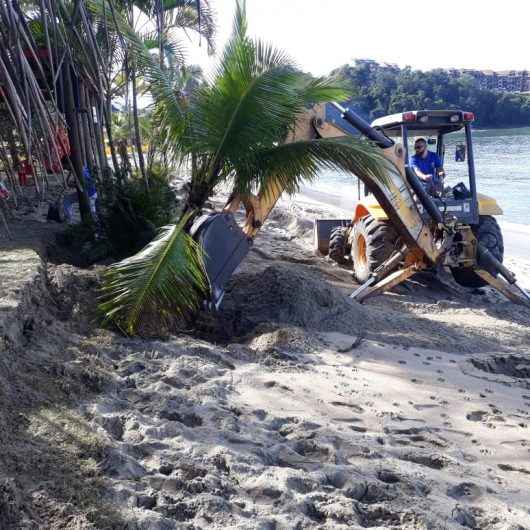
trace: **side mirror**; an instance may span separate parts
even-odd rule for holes
[[[466,145],[464,144],[457,144],[455,150],[455,161],[458,162],[464,162],[466,159]]]
[[[436,145],[437,141],[436,138],[428,138],[427,142],[429,146],[430,145]]]

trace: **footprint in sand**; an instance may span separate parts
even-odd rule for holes
[[[466,415],[466,419],[470,421],[483,421],[487,415],[489,413],[486,411],[482,411],[478,410],[480,411],[473,411],[469,413]]]
[[[417,410],[424,410],[429,409],[436,408],[439,406],[436,404],[414,404],[413,407]]]
[[[500,444],[503,445],[519,445],[523,447],[525,447],[529,444],[528,440],[522,439],[519,440],[501,441]]]
[[[519,467],[515,467],[509,464],[498,464],[499,469],[500,469],[504,471],[510,471],[517,472],[525,474],[530,475],[530,470],[525,468]]]
[[[349,418],[330,418],[334,421],[340,422],[343,423],[358,423],[364,421],[360,418],[353,417]]]
[[[350,425],[349,428],[353,431],[361,433],[363,433],[367,432],[367,429],[365,427]]]
[[[482,489],[477,485],[471,482],[463,482],[452,487],[447,490],[447,495],[455,499],[462,501],[474,501],[482,496]]]
[[[364,408],[360,406],[355,404],[338,401],[335,401],[331,402],[331,405],[339,407],[344,407],[349,408],[359,413],[364,413]]]

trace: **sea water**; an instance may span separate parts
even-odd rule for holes
[[[494,197],[504,211],[503,220],[510,223],[530,226],[530,127],[526,128],[483,130],[475,130],[473,136],[475,164],[478,192]],[[335,204],[346,211],[357,199],[357,180],[343,173],[330,171],[322,171],[319,179],[306,187],[332,199]],[[447,176],[447,184],[453,185],[463,180],[468,186],[467,173],[467,163],[456,163],[453,158],[456,144],[464,141],[464,134],[455,133],[446,137],[445,167]],[[429,146],[432,151],[435,146]]]

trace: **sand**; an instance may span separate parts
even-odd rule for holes
[[[487,289],[480,295],[456,289],[449,278],[420,275],[394,291],[360,304],[347,298],[353,287],[350,272],[314,255],[311,242],[312,218],[337,215],[334,207],[300,197],[281,202],[230,285],[220,315],[200,315],[193,334],[177,334],[160,341],[121,337],[94,324],[92,311],[100,269],[80,270],[72,266],[48,264],[39,296],[25,299],[23,310],[35,323],[4,353],[1,367],[2,446],[0,496],[0,528],[270,529],[359,528],[518,530],[530,527],[530,310],[511,304]]]

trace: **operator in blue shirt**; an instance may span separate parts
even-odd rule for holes
[[[410,160],[410,165],[420,180],[422,181],[427,192],[432,195],[438,194],[443,191],[443,182],[444,172],[442,162],[440,158],[437,154],[432,152],[427,149],[427,141],[423,138],[418,138],[415,142],[414,147],[415,153]]]

